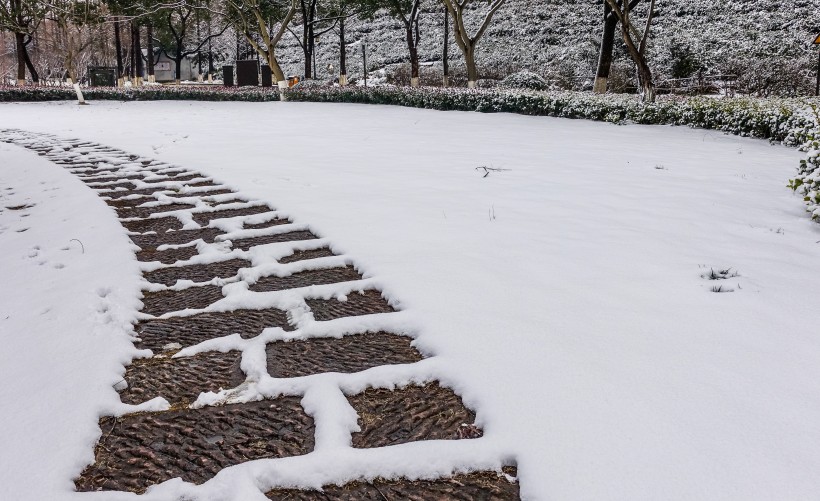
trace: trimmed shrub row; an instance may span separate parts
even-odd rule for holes
[[[278,89],[254,87],[190,86],[146,86],[125,88],[94,87],[82,89],[84,97],[88,100],[143,101],[162,100],[228,101],[239,101],[262,102],[279,100]],[[76,100],[76,93],[71,87],[28,87],[0,86],[0,102],[31,102]]]

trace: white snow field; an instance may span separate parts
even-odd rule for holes
[[[201,171],[273,206],[309,227],[376,280],[411,320],[418,347],[435,358],[424,363],[474,407],[485,437],[462,444],[408,444],[381,451],[356,451],[356,460],[371,467],[364,475],[428,473],[517,463],[524,500],[685,500],[818,499],[820,478],[820,336],[813,324],[820,298],[820,226],[808,219],[803,203],[784,186],[802,154],[768,142],[685,128],[607,124],[549,118],[310,103],[95,103],[85,108],[68,103],[0,105],[0,128],[16,128],[93,141]],[[0,291],[0,430],[0,499],[76,499],[71,480],[92,458],[98,416],[120,406],[112,386],[134,353],[124,328],[138,306],[139,271],[124,231],[97,195],[59,167],[19,148],[2,144],[0,152],[2,195],[0,207],[36,202],[27,219],[6,208],[0,214],[3,287]],[[242,479],[262,485],[274,478],[299,478],[299,460],[267,460],[239,466],[190,492],[202,499],[228,499],[229,482]],[[336,472],[305,473],[305,486],[319,478],[353,478],[340,451]],[[179,482],[150,489],[145,499],[169,499]],[[729,271],[725,280],[708,280],[709,271]]]

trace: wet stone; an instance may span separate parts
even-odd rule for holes
[[[173,286],[179,280],[190,280],[197,283],[207,282],[215,278],[230,278],[236,276],[240,268],[251,267],[251,262],[241,259],[230,260],[209,264],[162,268],[149,272],[145,272],[143,275],[146,280],[153,283],[160,283],[169,286]]]
[[[121,219],[142,218],[146,218],[153,214],[183,210],[189,210],[196,207],[192,204],[172,203],[174,204],[168,204],[146,207],[122,208],[114,208]]]
[[[166,313],[181,311],[187,309],[203,309],[212,304],[224,298],[221,291],[222,287],[210,285],[208,286],[198,286],[180,290],[170,290],[154,292],[143,292],[143,297],[142,301],[144,306],[141,312],[155,316],[160,316]]]
[[[300,261],[326,257],[333,257],[335,255],[329,248],[325,247],[320,249],[297,251],[290,255],[279,259],[278,262],[284,264]]]
[[[246,340],[258,336],[266,328],[278,327],[289,331],[293,328],[288,324],[286,312],[276,309],[254,310],[241,309],[229,312],[212,312],[196,314],[191,316],[141,321],[135,328],[140,340],[136,346],[141,349],[150,349],[156,352],[171,343],[179,343],[183,348],[195,345],[207,340],[226,336],[237,333]]]
[[[419,501],[445,500],[456,501],[514,501],[520,499],[518,482],[512,482],[504,475],[493,471],[458,475],[450,478],[431,480],[391,480],[377,479],[370,483],[354,482],[341,486],[331,485],[323,487],[323,491],[304,491],[289,489],[275,490],[267,493],[267,497],[273,501],[396,501],[400,500]]]
[[[217,236],[224,234],[222,231],[215,228],[206,228],[194,230],[169,231],[165,228],[155,234],[154,233],[135,235],[129,235],[132,241],[142,249],[158,247],[162,245],[183,245],[200,239],[207,243],[213,243]]]
[[[314,319],[318,321],[325,321],[345,317],[382,313],[390,313],[395,311],[377,290],[368,290],[363,293],[356,292],[352,292],[347,295],[347,301],[340,301],[334,298],[329,300],[319,299],[307,299],[306,302],[313,313]]]
[[[266,235],[258,237],[231,240],[233,249],[240,249],[246,251],[255,246],[276,243],[295,241],[309,240],[319,238],[310,231],[305,230],[303,231],[296,231],[271,235]]]
[[[256,292],[265,292],[299,288],[308,286],[338,283],[343,282],[360,280],[362,277],[352,266],[303,271],[284,277],[269,276],[260,278],[256,283],[250,285],[249,290]]]
[[[184,358],[174,358],[166,357],[135,360],[127,369],[124,378],[129,387],[120,393],[121,401],[128,404],[139,404],[157,397],[164,397],[173,406],[188,405],[194,402],[201,392],[217,392],[221,389],[230,389],[244,383],[245,376],[240,367],[241,353],[236,350],[226,353],[210,352]]]
[[[231,217],[254,215],[272,211],[268,205],[259,205],[243,208],[218,210],[207,212],[193,213],[193,220],[202,226],[208,225],[210,221],[218,219],[233,218]]]
[[[158,233],[164,233],[170,230],[175,231],[181,230],[183,226],[179,219],[173,216],[165,217],[120,222],[122,225],[131,232],[140,233],[144,233],[154,231]]]
[[[420,361],[422,357],[411,345],[412,339],[383,332],[346,336],[340,339],[328,338],[274,342],[267,346],[268,369],[271,376],[279,378],[290,378],[330,372],[353,373],[384,365],[408,364]]]
[[[164,264],[173,264],[179,261],[186,261],[197,255],[198,251],[196,246],[182,247],[160,251],[150,248],[138,251],[136,255],[139,262],[149,262],[158,261]]]
[[[422,386],[409,386],[405,388],[393,390],[381,389],[369,389],[362,393],[348,398],[351,404],[358,414],[361,431],[352,435],[352,443],[354,448],[373,448],[423,440],[435,440],[458,439],[461,425],[474,423],[475,417],[474,413],[465,407],[459,397],[450,389],[441,387],[436,382]]]
[[[283,397],[273,400],[208,408],[175,410],[159,413],[137,414],[116,418],[103,418],[100,423],[102,435],[95,454],[95,463],[87,468],[74,482],[78,491],[119,490],[141,493],[151,486],[176,477],[198,484],[207,481],[224,468],[257,459],[288,457],[307,454],[314,448],[314,426],[312,420],[300,406],[298,397]]]

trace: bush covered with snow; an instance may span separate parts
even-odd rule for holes
[[[82,90],[86,100],[110,100],[133,101],[169,100],[226,101],[252,101],[256,102],[275,101],[279,99],[278,89],[274,88],[244,87],[166,86],[147,86],[143,87],[116,88],[98,87],[86,88]],[[74,100],[78,97],[72,88],[60,87],[32,87],[0,86],[0,102],[24,102]]]
[[[514,89],[529,90],[544,91],[549,89],[549,83],[542,77],[532,72],[524,70],[508,76],[501,81],[499,87],[507,89]]]

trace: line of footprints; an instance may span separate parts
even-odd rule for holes
[[[400,315],[373,284],[306,227],[297,225],[263,202],[246,200],[202,174],[93,143],[13,130],[0,131],[0,140],[24,146],[69,170],[100,195],[114,211],[136,246],[145,281],[140,319],[135,326],[135,347],[151,351],[153,356],[134,360],[117,386],[122,403],[136,405],[162,397],[167,403],[159,410],[103,417],[94,461],[75,481],[77,491],[117,490],[141,493],[152,486],[177,477],[196,484],[206,482],[224,468],[263,458],[282,458],[310,454],[317,444],[315,417],[302,407],[304,395],[323,381],[344,381],[372,368],[401,369],[423,362],[424,356],[415,349],[411,338],[391,331],[391,320]],[[349,445],[360,450],[416,441],[474,439],[482,437],[473,413],[452,390],[432,381],[390,389],[366,385],[367,378],[351,393],[338,383],[335,389],[356,413],[359,431],[348,432]],[[500,470],[461,474],[435,480],[374,480],[324,486],[322,491],[275,489],[264,494],[273,499],[519,499],[515,465]]]

